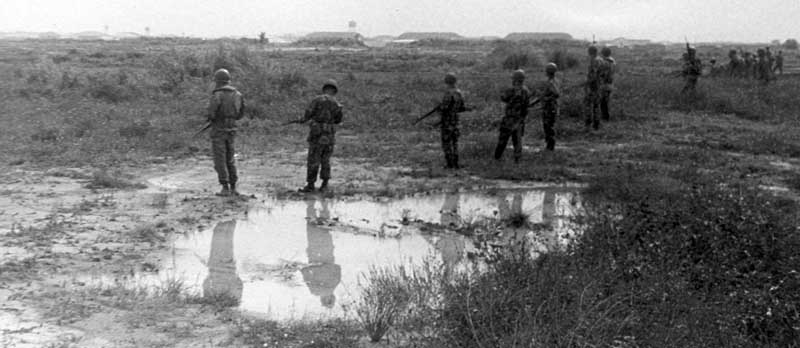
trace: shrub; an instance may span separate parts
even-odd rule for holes
[[[557,49],[552,51],[548,57],[549,61],[554,63],[558,66],[559,70],[571,69],[579,66],[580,60],[577,55],[571,53],[564,49]]]
[[[308,85],[308,81],[302,73],[298,71],[291,71],[282,73],[273,79],[272,83],[277,87],[278,91],[282,93],[293,94],[297,94],[300,90]]]
[[[410,299],[410,294],[406,284],[402,280],[403,268],[371,268],[366,276],[367,284],[361,286],[361,295],[355,307],[357,318],[367,332],[372,342],[379,342],[382,338],[395,324],[408,306]]]

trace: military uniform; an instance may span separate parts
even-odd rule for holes
[[[685,58],[682,73],[685,79],[685,85],[682,91],[683,93],[695,91],[697,83],[702,72],[702,64],[700,60],[696,58],[692,53]]]
[[[595,130],[599,129],[600,123],[600,119],[598,114],[600,105],[600,88],[602,84],[602,70],[604,69],[605,61],[600,57],[595,55],[590,58],[587,75],[587,80],[584,89],[586,94],[585,99],[585,103],[590,110],[586,115],[585,124],[587,128],[591,125]]]
[[[784,59],[781,51],[775,57],[775,62],[773,70],[773,72],[778,72],[779,70],[779,74],[783,75],[783,69]]]
[[[556,120],[560,113],[558,99],[561,94],[561,90],[560,85],[554,77],[549,77],[541,96],[542,108],[542,119],[546,145],[546,149],[551,151],[554,150],[555,144],[555,132],[554,128]]]
[[[610,118],[610,113],[609,104],[613,88],[614,77],[616,72],[616,61],[611,55],[610,49],[604,47],[602,57],[604,64],[600,66],[600,108],[602,119],[607,122]]]
[[[309,147],[307,162],[307,183],[312,187],[318,176],[323,180],[323,190],[331,176],[331,172],[330,159],[334,149],[336,126],[341,123],[343,118],[342,107],[332,95],[324,94],[314,98],[306,110],[302,122],[310,122],[308,139]]]
[[[506,104],[505,113],[500,125],[498,143],[495,152],[495,159],[501,159],[504,151],[508,143],[509,138],[511,138],[514,150],[514,161],[518,162],[522,154],[522,138],[524,134],[525,122],[527,117],[531,94],[527,87],[520,84],[504,91],[500,99]]]
[[[466,111],[466,109],[462,92],[453,85],[449,85],[437,109],[441,116],[440,126],[442,146],[445,157],[447,168],[456,169],[460,168],[459,164],[458,147],[458,139],[460,135],[459,126],[459,113]]]
[[[213,90],[208,107],[208,117],[211,124],[211,137],[214,168],[218,175],[218,181],[224,187],[220,195],[225,195],[236,192],[235,186],[238,179],[234,156],[234,140],[236,132],[236,121],[243,117],[245,105],[243,95],[229,84],[229,75],[226,70],[224,73],[219,73],[221,80],[217,78],[217,87]],[[224,79],[227,74],[227,80]]]

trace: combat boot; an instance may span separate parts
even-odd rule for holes
[[[319,187],[319,191],[322,192],[327,191],[328,187],[328,181],[327,179],[323,179],[321,186]]]
[[[224,197],[232,195],[228,184],[226,183],[227,184],[222,184],[222,188],[220,192],[215,195],[219,196]]]
[[[308,182],[307,185],[299,190],[300,192],[307,193],[314,192],[315,190],[314,183],[312,182]]]
[[[230,183],[230,190],[229,194],[233,196],[238,196],[239,194],[239,193],[236,189],[236,184],[234,183]]]

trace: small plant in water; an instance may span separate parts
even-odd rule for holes
[[[395,267],[379,268],[372,267],[365,276],[367,284],[361,286],[361,297],[355,305],[356,316],[358,320],[367,332],[372,342],[379,342],[383,337],[396,323],[408,305],[411,297],[407,286],[397,274],[404,271]]]

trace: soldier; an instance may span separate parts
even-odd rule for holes
[[[744,62],[742,58],[741,58],[736,50],[733,49],[729,51],[728,57],[730,61],[728,65],[729,71],[729,77],[743,77],[742,74],[744,67]]]
[[[757,53],[758,55],[756,75],[757,79],[763,82],[763,84],[768,84],[771,79],[771,66],[769,57],[764,49],[758,49]]]
[[[446,162],[445,168],[452,169],[458,169],[462,167],[459,164],[458,148],[459,128],[459,118],[458,113],[468,111],[467,107],[465,106],[463,94],[456,86],[457,79],[453,73],[447,73],[444,80],[447,89],[442,100],[436,109],[441,115],[440,125],[442,146]]]
[[[598,50],[596,46],[592,45],[588,49],[590,60],[588,65],[587,80],[584,87],[585,93],[585,103],[589,109],[589,113],[586,115],[585,124],[586,128],[592,127],[594,130],[598,130],[600,126],[600,119],[598,116],[598,112],[600,101],[601,71],[605,62],[602,58],[598,57]]]
[[[611,55],[611,49],[607,46],[602,48],[601,52],[602,58],[605,63],[601,67],[600,104],[600,108],[603,121],[608,121],[610,118],[610,112],[609,107],[610,97],[613,90],[613,83],[616,70],[616,64],[615,60]]]
[[[754,76],[753,75],[755,63],[753,56],[751,52],[745,52],[744,55],[745,67],[745,71],[744,75],[746,78],[750,78]]]
[[[500,160],[508,143],[509,137],[511,138],[514,150],[514,162],[518,163],[522,154],[522,138],[524,134],[525,122],[527,117],[531,94],[528,88],[524,86],[525,74],[523,70],[515,70],[512,75],[512,87],[505,90],[501,96],[501,100],[506,103],[505,114],[500,124],[498,144],[495,150],[494,159]]]
[[[779,50],[777,55],[775,57],[775,64],[773,69],[773,73],[778,71],[781,76],[783,73],[783,57],[782,50]]]
[[[553,151],[555,146],[555,132],[554,127],[556,119],[559,114],[559,106],[558,99],[561,93],[560,85],[555,78],[555,74],[558,69],[556,63],[548,63],[545,68],[547,78],[547,82],[541,95],[542,107],[542,119],[546,145],[546,150]]]
[[[702,72],[702,64],[700,60],[696,56],[696,49],[692,46],[687,46],[687,53],[683,68],[682,73],[686,81],[686,83],[681,93],[694,92],[699,78]]]
[[[234,141],[236,130],[236,121],[243,117],[245,105],[243,95],[230,85],[231,75],[226,69],[218,69],[214,75],[216,85],[212,93],[207,111],[207,115],[211,128],[211,136],[214,167],[218,175],[218,179],[223,189],[216,195],[221,196],[239,195],[235,185],[238,179],[234,156]]]
[[[310,122],[308,139],[309,147],[307,162],[307,185],[299,191],[308,193],[315,190],[315,184],[318,174],[322,182],[319,191],[324,191],[328,189],[331,172],[330,160],[334,149],[336,126],[343,121],[342,105],[334,98],[338,91],[338,84],[333,80],[328,80],[323,85],[322,94],[314,98],[305,111],[303,118],[294,122],[301,123]]]

